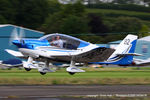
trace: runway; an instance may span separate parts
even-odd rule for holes
[[[125,94],[138,94],[145,95],[150,94],[150,86],[148,85],[53,85],[51,86],[0,86],[0,98],[1,98],[5,99],[11,96],[15,97],[24,98],[22,97],[28,98],[51,98],[61,96],[89,96],[100,95],[104,95]],[[64,100],[62,99],[57,99],[60,100]],[[29,100],[31,99],[27,99]],[[67,100],[66,98],[65,100]]]

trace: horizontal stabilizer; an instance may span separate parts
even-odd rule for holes
[[[24,56],[21,52],[8,49],[5,49],[5,51],[14,56],[19,57],[24,57]]]
[[[124,54],[117,54],[115,55],[122,56],[142,56],[142,54],[134,53],[126,53]]]
[[[79,72],[85,72],[85,71],[76,67],[69,67],[65,70],[68,72],[72,72],[74,73]]]

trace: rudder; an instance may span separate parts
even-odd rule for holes
[[[107,60],[107,62],[111,62],[115,64],[128,64],[132,62],[133,58],[136,45],[136,42],[138,38],[138,36],[129,34],[129,35],[126,36],[121,43],[117,46],[115,51],[114,52]]]

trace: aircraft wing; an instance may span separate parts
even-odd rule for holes
[[[92,50],[85,52],[81,54],[77,55],[74,57],[75,61],[79,61],[78,60],[82,62],[88,62],[86,63],[91,62],[98,62],[107,60],[110,56],[115,50],[110,48],[103,47],[100,47],[96,48]]]
[[[76,63],[81,63],[96,62],[103,61],[107,60],[110,56],[115,50],[110,48],[102,47],[98,47],[89,51],[85,52],[80,52],[82,53],[76,54],[74,56],[73,52],[77,52],[76,50],[72,51],[74,50],[58,49],[51,47],[38,47],[40,48],[36,48],[36,50],[32,50],[23,48],[21,48],[18,50],[22,52],[20,52],[12,50],[10,50],[6,49],[7,52],[14,56],[22,58],[26,58],[25,57],[26,54],[31,55],[34,57],[38,58],[39,56],[51,59],[52,61],[61,62],[71,62],[69,61],[73,58]]]
[[[24,56],[21,52],[8,49],[6,49],[4,50],[14,56],[19,57],[24,57]]]
[[[20,58],[27,59],[29,57],[24,55],[21,53],[21,52],[8,49],[5,49],[5,51],[14,56]]]
[[[110,56],[115,50],[110,48],[102,47],[98,47],[94,49],[84,52],[83,50],[83,52],[79,52],[79,54],[77,50],[61,49],[60,48],[58,49],[55,47],[37,47],[39,48],[35,48],[39,51],[41,50],[42,51],[48,52],[46,53],[49,54],[48,58],[51,58],[49,59],[54,60],[60,62],[66,61],[70,62],[70,61],[73,57],[73,60],[77,63],[83,63],[83,62],[85,63],[97,61],[97,62],[107,60]],[[48,55],[44,56],[44,53],[43,55],[39,55],[45,57]]]

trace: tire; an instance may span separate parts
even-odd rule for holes
[[[30,71],[32,69],[30,68],[23,68],[27,71]]]
[[[71,75],[74,75],[76,73],[72,72],[67,72]]]
[[[40,72],[41,75],[45,75],[47,73],[45,72]]]

